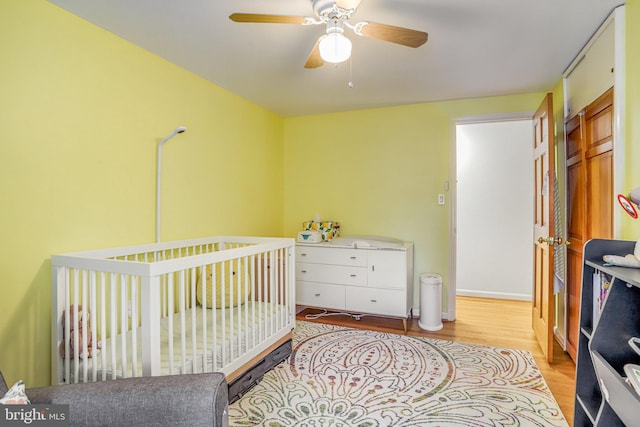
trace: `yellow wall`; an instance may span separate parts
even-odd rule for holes
[[[628,0],[625,7],[626,21],[625,29],[626,33],[626,117],[625,168],[626,174],[625,191],[640,187],[640,67],[640,27],[638,23],[640,19],[640,0]],[[640,240],[640,219],[633,219],[625,213],[622,225],[622,239]]]
[[[443,309],[447,308],[447,292],[449,271],[450,193],[445,190],[445,182],[450,181],[450,161],[451,125],[456,118],[503,113],[535,111],[545,95],[540,93],[523,95],[441,102],[285,119],[285,190],[284,227],[285,235],[292,236],[301,228],[301,222],[312,218],[318,212],[323,219],[338,220],[341,224],[341,232],[346,235],[360,234],[388,236],[414,242],[414,306],[418,308],[419,294],[419,275],[424,272],[436,272],[443,276]],[[439,192],[445,194],[448,203],[444,206],[436,204]]]
[[[163,240],[221,234],[282,235],[283,177],[282,155],[283,119],[42,0],[3,0],[0,4],[0,102],[1,106],[0,123],[0,272],[0,368],[10,382],[22,378],[30,387],[49,383],[50,311],[50,255],[63,252],[151,242],[155,241],[155,168],[157,143],[181,124],[190,129],[165,145],[163,175]]]

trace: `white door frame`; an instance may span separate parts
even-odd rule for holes
[[[450,172],[449,176],[450,206],[450,232],[449,240],[450,244],[449,259],[449,282],[447,299],[448,303],[446,315],[446,320],[453,321],[456,317],[456,297],[457,287],[456,282],[457,260],[457,226],[456,222],[457,214],[457,155],[456,151],[457,141],[456,129],[457,125],[466,124],[500,122],[518,120],[531,120],[536,111],[527,111],[523,112],[459,117],[450,119]]]

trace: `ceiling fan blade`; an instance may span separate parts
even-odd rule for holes
[[[324,61],[320,55],[319,44],[319,38],[309,55],[304,67],[308,69],[316,68],[320,67],[324,65]]]
[[[232,13],[229,17],[232,21],[242,23],[273,23],[296,24],[302,24],[306,22],[307,18],[299,16],[277,15],[258,14],[246,13]]]
[[[335,0],[335,3],[338,7],[349,10],[352,9],[356,9],[359,5],[361,2],[361,0]]]
[[[386,41],[414,48],[416,48],[424,44],[428,38],[428,34],[425,32],[405,28],[370,22],[365,22],[360,28],[360,34],[365,37]]]

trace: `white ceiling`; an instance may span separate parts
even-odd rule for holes
[[[324,27],[283,24],[233,23],[227,17],[234,12],[313,16],[311,0],[50,0],[56,4],[212,82],[285,117],[442,100],[479,97],[550,90],[561,79],[561,74],[600,25],[621,0],[363,0],[350,22],[370,21],[429,32],[429,39],[425,45],[415,49],[345,33],[353,42],[352,60],[335,66],[328,64],[316,69],[304,69],[304,64],[317,38],[324,33]]]

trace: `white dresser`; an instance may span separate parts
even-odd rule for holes
[[[407,328],[407,319],[412,316],[413,294],[413,244],[405,242],[385,248],[384,242],[375,246],[363,241],[350,245],[328,243],[312,244],[298,243],[296,247],[296,301],[298,305],[321,308],[358,314],[370,314],[402,318],[405,332]]]

